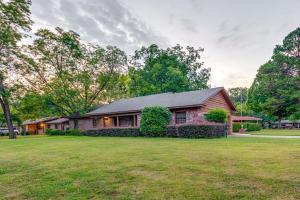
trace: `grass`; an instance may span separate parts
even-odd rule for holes
[[[249,132],[249,134],[256,135],[266,135],[283,136],[300,136],[300,129],[262,129],[264,130],[253,132]]]
[[[2,137],[0,141],[0,199],[223,199],[300,199],[300,139],[247,138],[195,139],[149,138],[69,137],[65,136],[49,137],[34,137],[28,136],[12,141]]]

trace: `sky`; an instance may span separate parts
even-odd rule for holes
[[[287,34],[300,26],[300,0],[150,0],[32,0],[32,19],[34,20],[33,31],[43,27],[50,28],[61,27],[67,30],[72,30],[80,34],[83,40],[103,45],[115,45],[126,51],[129,55],[142,46],[147,46],[154,43],[164,48],[178,44],[205,48],[201,59],[204,63],[204,67],[211,67],[211,79],[209,83],[212,87],[222,86],[226,88],[242,86],[249,87],[254,79],[257,69],[271,58],[275,45],[280,44]]]

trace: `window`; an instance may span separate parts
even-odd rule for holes
[[[58,129],[58,124],[55,124],[55,129]]]
[[[97,119],[95,118],[93,118],[92,121],[93,128],[96,128],[97,126]]]
[[[176,112],[175,114],[175,118],[176,124],[179,124],[186,123],[186,112]]]

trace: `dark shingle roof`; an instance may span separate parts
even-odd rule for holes
[[[45,122],[57,119],[57,117],[45,117],[47,118],[43,118],[34,120],[27,120],[23,122],[23,125],[33,124],[37,124],[41,122]]]
[[[170,108],[183,107],[200,105],[202,104],[211,97],[224,89],[223,87],[214,88],[201,90],[190,91],[186,92],[174,93],[171,92],[167,93],[157,94],[145,96],[123,99],[104,105],[86,114],[87,116],[92,115],[110,114],[117,113],[122,113],[129,112],[140,111],[146,107],[153,106],[164,106]]]
[[[67,118],[58,118],[58,119],[46,122],[48,124],[57,124],[67,122],[70,120]]]

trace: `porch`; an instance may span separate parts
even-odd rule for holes
[[[139,119],[138,114],[132,114],[128,115],[115,115],[109,116],[93,117],[92,120],[92,127],[95,128],[120,128],[135,127],[139,127]]]

